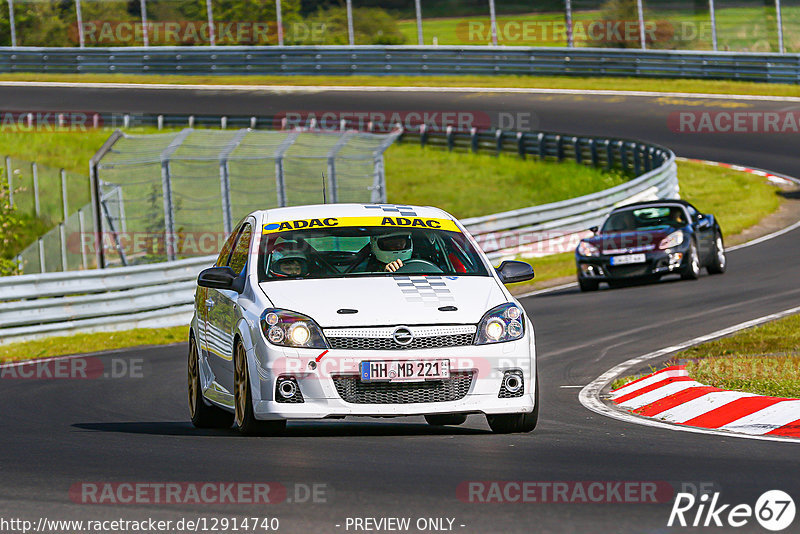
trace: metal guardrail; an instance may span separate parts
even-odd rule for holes
[[[449,150],[491,153],[515,153],[522,157],[533,157],[557,161],[569,160],[606,169],[617,168],[638,176],[633,180],[604,191],[555,203],[470,219],[462,221],[492,259],[518,254],[520,247],[553,238],[553,234],[577,233],[598,222],[616,205],[633,199],[677,196],[678,185],[674,153],[665,148],[633,141],[538,132],[477,132],[457,132],[450,128],[445,132],[429,132],[423,126],[419,132],[405,132],[400,140]],[[0,278],[0,344],[48,335],[66,334],[70,332],[187,324],[191,316],[195,279],[200,270],[213,262],[213,255],[172,262],[117,268],[17,276]],[[147,118],[165,125],[186,123],[188,117]],[[233,123],[250,119],[232,118]]]
[[[316,75],[343,75],[354,74],[377,75],[550,75],[725,79],[767,82],[800,83],[800,54],[644,50],[603,48],[560,48],[493,46],[318,46],[265,47],[226,46],[222,47],[168,47],[72,48],[0,47],[0,72],[231,75],[253,74]]]

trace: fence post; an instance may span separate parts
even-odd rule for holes
[[[419,47],[424,45],[422,22],[421,5],[421,0],[415,0],[415,10],[417,30],[418,43]]]
[[[76,10],[76,17],[78,29],[79,40],[79,44],[80,48],[85,48],[85,37],[83,25],[81,4],[81,0],[75,0]]]
[[[81,260],[84,271],[88,269],[88,260],[85,248],[85,242],[84,238],[85,234],[85,224],[84,217],[83,208],[78,210],[78,218],[80,241]]]
[[[216,39],[215,32],[213,11],[212,4],[212,0],[206,0],[206,4],[207,16],[209,28],[209,38],[210,46],[216,46]]]
[[[347,23],[348,29],[348,40],[350,46],[354,46],[355,42],[354,41],[353,14],[352,9],[352,0],[346,0]]]
[[[503,147],[503,140],[504,134],[502,130],[498,128],[495,132],[496,140],[496,155],[498,156],[502,153]]]
[[[446,129],[446,141],[447,147],[449,152],[452,152],[454,148],[454,133],[452,125],[448,125]]]
[[[646,48],[645,33],[644,20],[643,7],[642,0],[637,0],[637,7],[639,28],[639,32],[641,47],[644,51]]]
[[[574,149],[575,159],[576,163],[581,164],[583,159],[581,149],[581,144],[580,139],[575,135],[572,139]]]
[[[716,24],[715,7],[714,0],[709,0],[710,22],[711,26],[712,46],[713,51],[718,51],[718,47],[717,32]]]
[[[223,223],[226,234],[230,234],[233,230],[232,206],[231,202],[230,183],[230,176],[228,162],[230,155],[240,143],[247,133],[247,130],[241,128],[226,146],[220,154],[220,181],[223,216]]]
[[[476,127],[472,127],[470,131],[471,150],[473,153],[477,153],[479,148],[478,142],[477,129]]]
[[[614,165],[613,146],[610,139],[605,139],[606,153],[606,161],[605,170],[611,170]]]
[[[65,223],[69,216],[68,199],[66,179],[66,172],[64,169],[60,169],[61,185],[62,199],[63,219]]]
[[[498,46],[497,31],[497,27],[495,5],[495,0],[489,0],[490,15],[491,37],[493,46]]]
[[[148,48],[149,44],[149,35],[147,23],[147,13],[146,0],[140,0],[141,20],[142,24],[143,46]]]
[[[287,204],[287,197],[285,187],[283,161],[286,152],[292,145],[299,135],[299,131],[291,131],[279,146],[275,153],[276,171],[276,179],[277,201],[279,207],[285,207]]]
[[[13,172],[11,168],[11,161],[9,156],[5,156],[5,171],[7,179],[8,184],[9,196],[9,205],[13,207],[14,205],[14,197],[13,176]]]
[[[526,155],[524,133],[520,131],[516,133],[518,153],[520,158],[526,159]]]
[[[565,17],[566,33],[567,45],[570,49],[574,47],[574,41],[572,23],[572,9],[571,0],[565,0]]]
[[[778,37],[778,43],[779,53],[785,53],[784,38],[782,24],[782,17],[781,0],[775,0],[776,10],[776,18]]]
[[[37,240],[38,245],[38,249],[40,264],[40,272],[42,273],[46,272],[45,259],[43,241],[41,238]]]
[[[278,41],[278,46],[284,46],[284,37],[282,21],[282,11],[281,0],[276,0],[276,18]]]
[[[538,156],[540,160],[544,160],[546,156],[546,138],[544,133],[540,132],[537,136],[538,146],[537,151],[538,149]]]
[[[338,187],[336,173],[335,158],[339,151],[346,145],[349,140],[356,132],[354,131],[348,131],[343,133],[328,153],[327,158],[328,177],[327,178],[330,197],[333,203],[338,203]]]
[[[628,171],[628,165],[627,148],[625,142],[620,140],[618,142],[620,157],[620,164],[623,170],[624,171]]]
[[[11,41],[11,47],[17,47],[16,36],[15,20],[14,7],[14,0],[8,0],[9,17],[9,21]]]
[[[37,163],[33,162],[31,166],[33,180],[34,198],[34,209],[36,217],[40,217],[40,201],[38,179],[38,167]]]
[[[592,138],[589,141],[589,145],[591,157],[591,163],[593,167],[597,167],[599,163],[597,148],[597,144],[596,139]]]
[[[556,156],[558,161],[562,161],[563,159],[563,139],[562,135],[558,134],[557,136],[556,134]]]
[[[420,133],[420,143],[421,147],[425,147],[428,137],[427,126],[428,125],[424,123],[420,125],[419,135]]]
[[[59,223],[59,228],[60,244],[62,271],[64,272],[68,271],[67,253],[66,246],[66,231],[64,223]]]
[[[632,148],[633,154],[634,172],[637,177],[641,174],[641,146],[635,143]]]

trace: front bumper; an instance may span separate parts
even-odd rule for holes
[[[393,417],[447,413],[474,413],[491,414],[530,413],[534,410],[535,362],[531,328],[519,341],[486,345],[398,351],[390,350],[330,350],[317,361],[324,349],[288,349],[274,346],[261,339],[254,345],[251,361],[255,361],[257,373],[250,372],[254,386],[254,413],[258,419],[317,419],[333,417],[360,416]],[[335,381],[345,377],[353,388],[359,380],[359,363],[368,360],[423,360],[448,359],[450,363],[451,380],[470,375],[469,385],[451,400],[441,396],[433,402],[413,402],[406,396],[401,404],[388,397],[377,403],[355,402],[344,400],[342,382],[338,390]],[[302,395],[303,402],[279,402],[276,392],[276,382],[292,376]],[[521,373],[524,384],[521,395],[511,398],[501,398],[500,393],[504,376],[509,370]],[[383,388],[371,382],[368,387],[397,391],[409,388],[420,388],[420,383],[399,384],[395,382],[391,388]],[[373,391],[370,400],[378,397]],[[442,383],[424,385],[438,386]]]
[[[576,261],[578,277],[585,280],[605,281],[614,280],[644,278],[680,272],[685,266],[688,259],[688,244],[664,250],[654,250],[643,252],[646,261],[638,263],[621,265],[611,265],[612,257],[628,254],[602,254],[598,256],[583,256],[576,253]]]

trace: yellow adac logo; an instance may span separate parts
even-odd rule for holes
[[[308,219],[278,222],[263,225],[263,234],[269,234],[279,232],[295,230],[310,230],[320,228],[345,227],[389,227],[412,228],[433,229],[460,232],[454,221],[447,219],[412,217],[390,217],[355,217]]]

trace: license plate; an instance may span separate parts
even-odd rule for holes
[[[360,377],[362,381],[419,381],[449,378],[449,360],[409,360],[405,361],[362,361],[360,365]]]
[[[610,261],[611,265],[620,265],[640,263],[644,263],[646,260],[646,254],[631,254],[629,255],[613,256]]]

